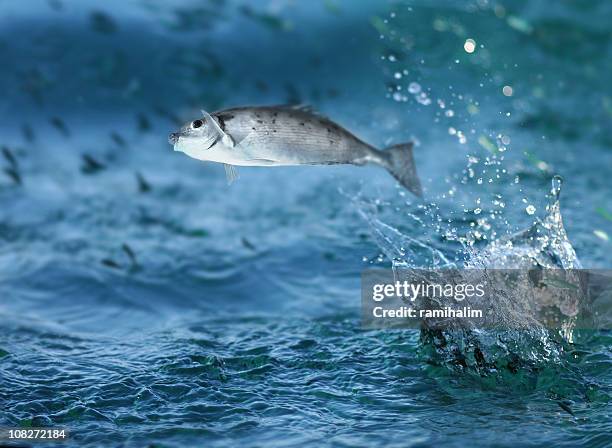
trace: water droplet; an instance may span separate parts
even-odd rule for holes
[[[531,204],[527,206],[525,210],[526,210],[527,214],[532,215],[535,213],[536,209],[533,205],[532,206]]]
[[[473,39],[469,38],[471,39],[467,39],[464,44],[464,50],[468,53],[473,53],[475,50],[476,46],[476,42]]]
[[[474,214],[478,215],[479,214],[480,214],[482,210],[480,209],[482,208],[477,208],[475,209],[474,210]]]
[[[431,103],[431,99],[428,98],[426,93],[425,92],[421,92],[420,94],[415,97],[417,101],[418,102],[423,105],[430,105]]]
[[[513,95],[513,88],[510,86],[507,85],[503,87],[502,91],[503,95],[509,97]]]
[[[394,75],[394,78],[397,79],[401,79],[402,77],[402,73],[398,72],[397,71]]]
[[[555,175],[552,180],[552,185],[551,194],[553,194],[557,198],[560,194],[563,182],[563,180],[561,176],[557,175]]]
[[[412,82],[409,84],[408,91],[412,94],[417,94],[421,91],[421,87],[418,83],[414,82]]]
[[[453,117],[454,115],[454,111],[450,109],[448,110],[446,110],[445,115],[448,117]]]
[[[543,171],[548,171],[549,169],[549,167],[547,163],[543,161],[539,161],[536,165],[538,169],[542,170]]]

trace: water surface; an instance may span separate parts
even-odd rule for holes
[[[420,244],[405,255],[413,266],[433,267],[443,259],[459,264],[500,237],[529,226],[544,213],[553,173],[565,178],[562,207],[566,230],[583,266],[606,268],[611,266],[612,208],[609,177],[612,164],[612,118],[610,4],[604,1],[564,1],[553,6],[534,1],[399,2],[355,1],[202,1],[32,1],[0,3],[0,56],[7,68],[0,72],[0,142],[12,154],[1,159],[0,199],[0,424],[10,426],[63,426],[73,431],[70,446],[370,446],[380,444],[392,446],[607,446],[611,432],[612,336],[605,330],[578,335],[575,343],[560,347],[560,359],[544,360],[534,368],[488,375],[435,362],[415,331],[362,331],[359,320],[359,275],[366,267],[391,265],[363,211]],[[309,103],[378,147],[415,139],[415,155],[426,193],[424,202],[403,192],[383,169],[353,167],[241,168],[239,181],[228,188],[221,165],[200,163],[170,150],[166,137],[180,123],[196,118],[201,107],[211,110],[245,104]],[[467,38],[476,42],[473,54],[464,49]]]

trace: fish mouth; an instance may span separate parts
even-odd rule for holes
[[[178,142],[180,135],[179,133],[170,133],[168,138],[168,142],[172,145],[176,145]]]

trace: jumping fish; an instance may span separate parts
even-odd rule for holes
[[[169,143],[173,145],[175,151],[180,151],[195,159],[223,163],[230,183],[237,177],[235,166],[274,166],[351,164],[360,166],[372,163],[385,168],[407,189],[418,196],[422,196],[422,189],[417,175],[412,152],[412,142],[395,145],[383,151],[370,145],[329,119],[314,112],[309,108],[300,106],[264,106],[232,108],[210,114],[202,110],[203,117],[187,123],[176,132],[169,135]]]

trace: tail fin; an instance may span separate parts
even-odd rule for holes
[[[414,194],[419,197],[423,196],[421,185],[417,174],[412,151],[413,143],[409,142],[392,146],[382,153],[386,155],[387,162],[386,167],[393,177],[397,179],[400,183],[404,187]]]

